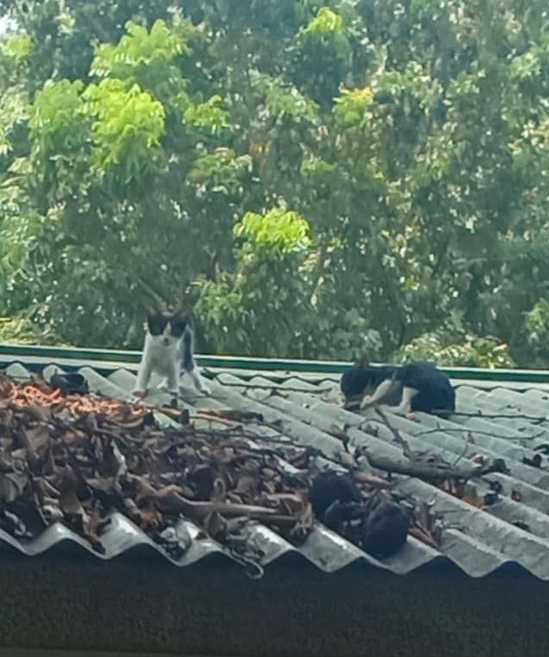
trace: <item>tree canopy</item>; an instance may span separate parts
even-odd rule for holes
[[[365,352],[373,359],[424,357],[445,364],[546,367],[549,357],[549,9],[539,0],[177,0],[0,0],[0,9],[14,21],[0,42],[0,302],[6,317],[0,335],[81,345],[139,349],[149,288],[168,300],[184,298],[195,304],[204,352],[349,360]]]

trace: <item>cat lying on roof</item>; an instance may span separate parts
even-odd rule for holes
[[[455,410],[455,392],[448,376],[433,364],[420,362],[406,364],[399,366],[378,366],[369,364],[364,358],[341,376],[340,387],[347,406],[353,406],[359,402],[361,408],[379,405],[383,403],[397,406],[396,412],[406,415],[416,412],[436,413],[440,415],[448,415]]]

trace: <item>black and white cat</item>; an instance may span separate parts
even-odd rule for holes
[[[167,382],[168,393],[174,398],[178,398],[180,378],[186,373],[190,376],[197,391],[205,395],[209,395],[210,391],[200,375],[194,359],[194,332],[191,317],[179,312],[174,313],[157,311],[150,311],[147,320],[147,333],[145,339],[142,357],[138,372],[136,387],[134,391],[135,395],[142,396],[146,394],[150,378],[153,373],[164,378]]]
[[[381,366],[371,365],[364,359],[342,375],[340,386],[347,406],[360,401],[360,407],[364,408],[384,403],[397,406],[396,412],[406,415],[416,411],[448,415],[455,410],[455,391],[448,376],[431,363],[411,363],[398,366]]]

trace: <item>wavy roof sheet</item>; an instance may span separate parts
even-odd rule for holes
[[[298,549],[264,526],[256,525],[253,538],[264,552],[263,569],[279,558],[290,556],[308,562],[325,572],[334,572],[358,561],[402,575],[434,562],[453,564],[471,577],[483,577],[511,563],[542,580],[549,580],[549,461],[545,455],[540,468],[526,464],[547,445],[549,452],[549,391],[542,385],[516,384],[474,384],[456,380],[458,414],[449,421],[418,413],[417,423],[389,413],[391,424],[399,430],[412,449],[436,453],[451,463],[459,459],[463,466],[476,454],[504,458],[510,474],[491,474],[483,479],[500,482],[502,489],[499,500],[485,510],[481,510],[419,479],[408,477],[398,477],[399,489],[433,505],[451,527],[444,530],[440,550],[433,549],[410,537],[404,549],[381,563],[325,527],[319,526]],[[190,387],[183,390],[185,405],[203,408],[230,408],[261,412],[267,422],[280,421],[285,434],[301,445],[313,445],[330,456],[341,449],[341,442],[329,433],[333,425],[345,428],[353,446],[364,445],[375,456],[402,459],[402,451],[387,428],[374,421],[375,416],[346,411],[336,404],[338,377],[334,375],[261,372],[222,369],[210,371],[212,398],[197,397]],[[193,540],[190,547],[180,560],[174,560],[125,517],[116,513],[102,538],[106,551],[102,556],[94,552],[82,538],[60,524],[54,525],[30,543],[24,545],[0,530],[0,549],[9,549],[30,556],[69,547],[105,560],[129,554],[139,553],[165,559],[179,567],[189,566],[208,558],[232,560],[231,555],[212,539],[204,538],[192,523],[184,522]],[[93,392],[127,400],[135,382],[135,369],[119,368],[104,376],[89,366],[79,369],[86,376]],[[10,377],[27,379],[31,374],[21,363],[13,363],[5,369]],[[488,481],[475,481],[479,495],[489,491]],[[160,392],[150,399],[156,403],[166,401]],[[49,365],[44,372],[47,377],[57,365]],[[530,530],[516,526],[517,521]],[[272,430],[265,426],[266,435]]]

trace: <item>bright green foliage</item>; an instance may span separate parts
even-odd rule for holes
[[[335,55],[343,58],[351,54],[351,50],[349,42],[344,31],[344,24],[342,16],[327,7],[322,7],[318,12],[316,16],[300,33],[301,39],[306,43],[314,45],[319,45],[332,50]]]
[[[301,173],[304,178],[312,181],[319,180],[336,172],[337,170],[337,165],[326,162],[320,158],[313,156],[302,161],[301,168]]]
[[[7,317],[0,317],[0,343],[16,343],[34,345],[38,344],[43,345],[64,346],[59,337],[49,329],[47,330],[40,330],[30,321],[24,317],[11,318]]]
[[[343,21],[341,16],[327,7],[323,7],[318,11],[317,15],[301,32],[304,38],[309,39],[321,39],[342,33],[343,29]]]
[[[264,96],[265,105],[270,115],[274,119],[282,120],[289,118],[296,120],[302,119],[313,123],[317,117],[317,109],[314,103],[293,86],[286,85],[279,79],[259,76],[254,87]]]
[[[91,68],[92,73],[101,77],[111,76],[126,79],[136,68],[152,66],[158,60],[170,61],[183,52],[187,52],[187,48],[177,31],[169,28],[163,20],[157,20],[149,31],[141,25],[131,22],[127,26],[127,35],[123,36],[118,45],[103,44],[98,48],[95,59]]]
[[[66,79],[58,82],[48,82],[37,96],[34,103],[31,117],[29,122],[30,134],[36,157],[41,160],[46,167],[49,159],[63,155],[70,156],[82,146],[83,140],[84,107],[81,96],[83,85],[81,81],[70,82]]]
[[[33,42],[31,36],[12,36],[6,40],[3,50],[4,55],[9,59],[13,59],[17,62],[23,61],[28,59],[32,53],[33,47]]]
[[[525,331],[527,343],[531,351],[536,359],[534,364],[544,367],[547,350],[547,346],[549,343],[549,300],[545,299],[540,299],[526,315],[525,327]]]
[[[288,211],[283,208],[276,208],[263,215],[250,212],[246,213],[241,222],[237,223],[234,228],[235,235],[242,237],[250,244],[273,255],[285,255],[302,252],[310,246],[311,242],[309,235],[310,229],[308,222],[296,212]]]
[[[339,122],[344,126],[350,126],[367,127],[368,123],[373,119],[373,113],[368,111],[372,106],[374,97],[374,93],[372,89],[368,87],[366,88],[343,89],[339,98],[336,99],[336,104],[334,110],[335,115]]]
[[[484,368],[490,369],[495,368],[512,368],[515,364],[509,353],[507,345],[490,338],[480,338],[472,334],[461,334],[457,336],[451,336],[443,331],[424,334],[419,338],[415,339],[400,351],[399,356],[403,362],[418,361],[434,362],[441,366],[454,366]]]
[[[226,195],[239,195],[243,190],[242,181],[245,174],[251,167],[251,158],[246,155],[238,157],[233,149],[220,148],[211,153],[198,154],[188,175],[189,182],[196,183],[201,192],[216,192]]]
[[[163,20],[157,20],[149,31],[141,25],[131,22],[127,26],[128,34],[116,45],[105,44],[98,47],[91,68],[91,73],[100,78],[124,80],[129,86],[136,84],[143,90],[148,92],[163,104],[166,111],[177,107],[181,112],[187,107],[190,101],[187,94],[188,81],[184,78],[177,63],[191,52],[187,43],[194,33],[194,28],[186,21],[181,21],[169,26]]]
[[[94,167],[98,170],[108,171],[112,166],[123,165],[125,172],[125,183],[154,167],[156,157],[160,152],[160,141],[164,134],[165,112],[162,104],[143,91],[135,84],[128,88],[127,84],[116,79],[106,79],[98,85],[90,85],[85,94],[88,114],[93,118],[92,133],[95,147],[93,158]]]
[[[184,118],[185,122],[199,132],[201,131],[211,135],[220,135],[222,132],[230,127],[229,120],[229,114],[223,107],[223,101],[222,97],[218,95],[213,95],[207,102],[195,105],[191,105],[184,111]]]
[[[115,347],[139,347],[148,299],[139,279],[166,297],[194,300],[201,321],[200,348],[213,352],[296,357],[351,359],[367,352],[371,359],[422,358],[446,364],[549,367],[549,45],[546,4],[538,0],[325,0],[187,0],[62,0],[0,2],[18,26],[0,40],[0,300],[5,314],[15,315],[62,342]]]

